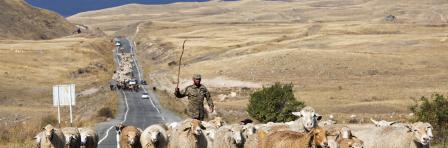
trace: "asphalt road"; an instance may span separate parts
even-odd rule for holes
[[[171,122],[176,121],[180,121],[180,118],[169,111],[161,107],[155,94],[147,87],[151,86],[145,86],[137,92],[117,90],[122,97],[122,99],[119,104],[118,113],[115,119],[107,122],[99,123],[96,128],[100,138],[99,145],[100,148],[117,148],[117,135],[113,126],[119,123],[122,123],[135,126],[144,130],[147,127],[152,124],[159,123]],[[126,38],[116,38],[115,40],[121,41],[121,46],[125,48],[124,52],[133,54],[134,63],[133,72],[134,75],[138,81],[143,80],[144,75],[139,65],[135,55],[135,43]],[[114,53],[114,60],[118,68],[119,55],[117,55],[118,49],[119,48],[115,48]],[[141,95],[145,92],[149,93],[150,99],[141,99]]]

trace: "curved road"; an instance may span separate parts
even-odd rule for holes
[[[162,123],[167,122],[180,121],[180,117],[178,117],[169,111],[162,108],[160,105],[156,96],[152,91],[148,89],[148,86],[145,86],[137,92],[133,92],[127,91],[117,90],[122,97],[122,99],[119,104],[118,113],[116,119],[107,122],[99,123],[96,128],[98,132],[100,138],[99,145],[100,148],[117,148],[117,135],[113,126],[119,123],[123,123],[128,125],[132,125],[142,129],[144,129],[148,126],[155,123]],[[139,66],[135,55],[135,43],[126,38],[117,38],[114,40],[120,41],[122,47],[124,47],[126,53],[131,53],[134,61],[133,73],[138,81],[143,80],[144,75]],[[117,55],[118,49],[119,48],[115,48],[114,53],[114,60],[118,68],[119,55]],[[148,99],[141,99],[142,92],[147,92],[151,98]]]

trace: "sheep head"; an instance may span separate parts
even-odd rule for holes
[[[53,126],[49,124],[43,128],[44,132],[44,135],[47,140],[51,140],[53,137],[55,130]]]
[[[186,126],[184,129],[184,131],[186,131],[190,130],[190,133],[191,131],[194,135],[198,136],[202,134],[202,130],[203,130],[207,129],[202,125],[200,120],[194,119],[192,119],[190,123],[190,126]]]
[[[336,139],[340,145],[342,147],[359,148],[363,148],[363,141],[357,138],[351,133],[351,129],[347,127],[342,127],[340,130],[339,134]]]
[[[310,132],[310,134],[313,134],[314,139],[315,143],[317,146],[325,148],[328,147],[327,134],[326,130],[320,127],[317,127],[313,129]]]
[[[250,124],[243,125],[243,128],[244,134],[246,137],[247,139],[247,136],[252,135],[256,133],[256,129],[254,125],[252,123],[248,123]]]
[[[82,134],[81,135],[81,145],[85,145],[87,142],[87,138],[91,136],[90,135]]]
[[[299,117],[298,122],[301,122],[301,125],[303,125],[306,131],[310,131],[311,129],[316,127],[317,126],[317,122],[322,119],[322,116],[316,113],[314,109],[312,107],[306,106],[308,107],[304,107],[300,112],[292,112],[292,114]]]
[[[121,134],[122,129],[126,127],[127,126],[121,123],[119,125],[118,123],[115,127],[116,132],[119,134]]]
[[[154,131],[150,131],[150,139],[152,143],[157,143],[161,135],[160,131],[158,130],[152,130]]]
[[[411,125],[405,125],[409,130],[409,132],[412,132],[414,136],[415,140],[423,145],[429,145],[429,144],[433,137],[432,128],[432,126],[428,123],[418,122]]]
[[[70,134],[69,135],[65,135],[66,141],[65,145],[66,143],[66,145],[75,144],[78,140],[76,135]]]
[[[126,135],[125,135],[127,139],[127,143],[130,145],[135,145],[139,143],[140,134],[141,134],[139,130],[136,128],[132,126],[128,127],[126,127],[130,129],[126,131],[128,132],[125,132]]]
[[[236,126],[231,126],[228,130],[229,134],[230,132],[230,137],[231,137],[233,142],[238,145],[243,144],[243,140],[242,133],[246,130],[240,126],[234,125]]]

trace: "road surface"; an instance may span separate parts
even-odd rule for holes
[[[117,148],[117,135],[113,126],[119,123],[123,123],[128,125],[132,125],[142,129],[144,129],[152,124],[159,123],[171,122],[176,121],[180,121],[180,118],[169,111],[162,108],[158,102],[157,96],[147,87],[149,86],[144,86],[140,91],[136,92],[117,90],[122,97],[122,99],[119,104],[118,113],[115,119],[111,121],[100,123],[96,127],[100,138],[99,143],[99,148]],[[124,52],[133,54],[134,65],[133,70],[134,75],[138,81],[143,80],[144,75],[139,66],[135,54],[135,43],[126,38],[118,38],[114,39],[121,42],[121,46],[125,48]],[[115,48],[114,53],[114,59],[117,66],[120,59],[118,54],[117,56],[118,49],[119,48]],[[141,99],[142,92],[147,92],[151,98],[148,99]]]

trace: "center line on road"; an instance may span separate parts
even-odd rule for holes
[[[127,115],[129,110],[129,106],[128,104],[127,97],[124,91],[121,91],[124,97],[126,106],[126,109],[123,121],[119,122],[122,123],[124,123],[127,119]],[[116,125],[114,125],[110,127],[107,131],[105,136],[100,140],[99,140],[98,144],[100,144],[108,137],[110,130]],[[117,143],[118,145],[118,140]]]

